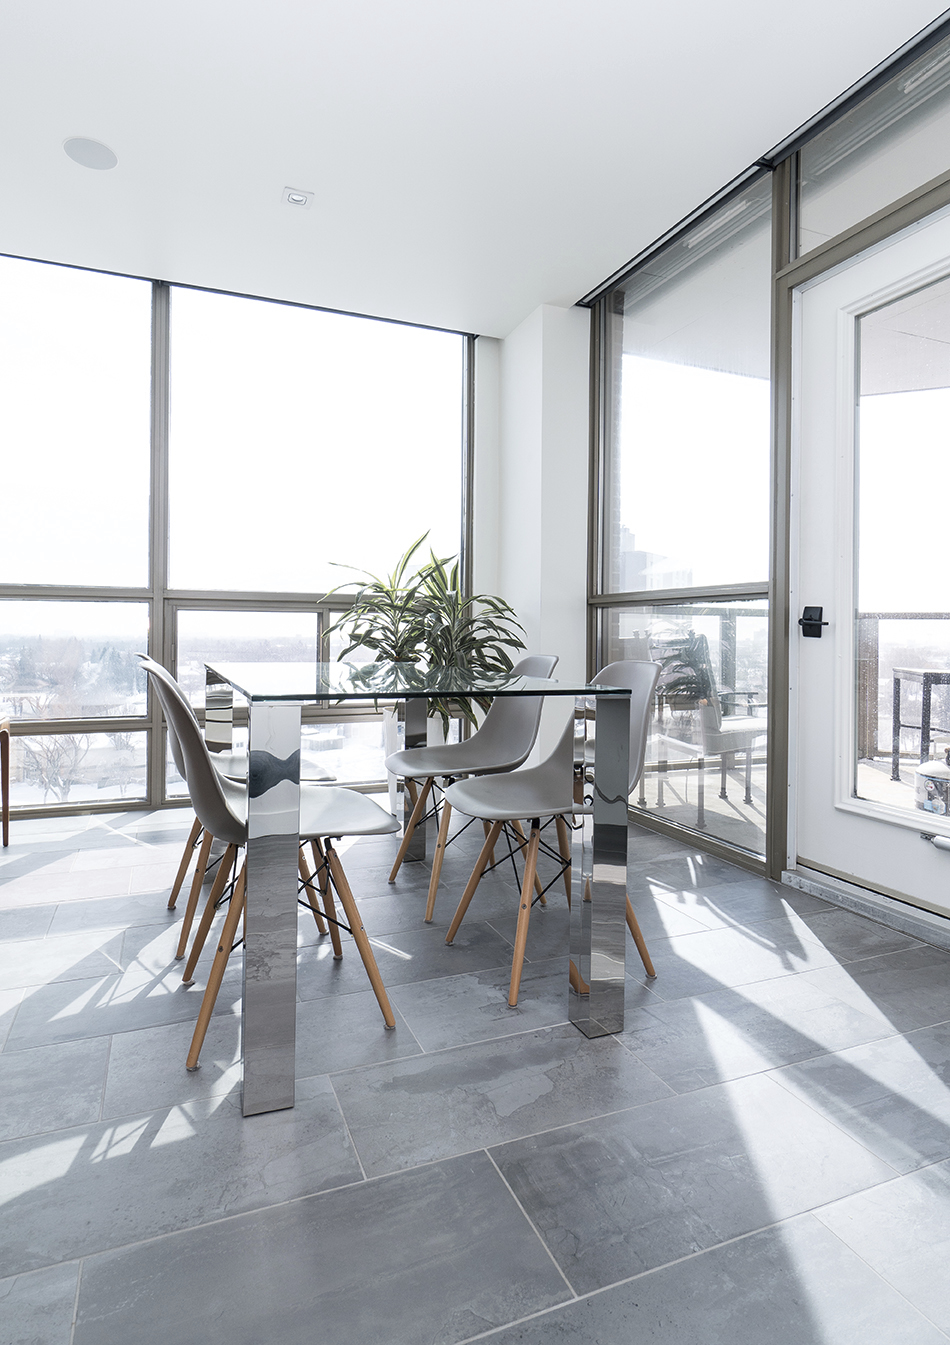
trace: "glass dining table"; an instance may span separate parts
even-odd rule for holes
[[[490,677],[458,669],[424,670],[410,664],[276,663],[218,663],[206,665],[206,737],[211,753],[232,749],[234,693],[247,700],[249,724],[248,823],[243,1013],[243,1114],[250,1115],[294,1106],[295,1083],[296,962],[301,724],[303,706],[358,700],[403,701],[407,750],[426,745],[427,701],[516,695],[570,698],[574,716],[574,799],[586,811],[576,813],[572,830],[572,891],[584,897],[573,902],[564,980],[570,1021],[589,1038],[619,1032],[623,1028],[630,690],[623,688],[521,676]],[[422,827],[414,858],[425,842]],[[412,803],[405,797],[405,821]]]

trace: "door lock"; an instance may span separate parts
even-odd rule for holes
[[[821,638],[822,627],[829,625],[827,621],[822,620],[823,610],[822,606],[805,606],[802,615],[798,623],[802,630],[803,636],[813,638]]]

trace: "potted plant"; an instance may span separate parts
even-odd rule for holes
[[[363,571],[351,606],[325,633],[345,630],[349,641],[339,656],[342,660],[358,649],[373,650],[376,662],[410,662],[423,664],[427,668],[457,668],[491,676],[504,676],[513,666],[508,649],[524,649],[523,630],[511,606],[499,597],[482,594],[465,597],[461,591],[457,557],[439,559],[431,549],[429,559],[413,567],[413,560],[428,536],[427,532],[410,546],[388,576],[382,577]],[[446,732],[451,717],[462,717],[476,725],[477,719],[469,699],[429,701],[429,717],[439,716]],[[486,711],[491,702],[489,697],[478,697],[475,704]]]

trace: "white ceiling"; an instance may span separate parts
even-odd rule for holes
[[[934,0],[718,0],[335,0],[0,0],[0,251],[502,336],[542,303],[570,305],[937,16]],[[119,156],[111,171],[84,169],[66,156],[61,144],[72,135],[102,140]],[[315,193],[307,210],[282,202],[287,185]]]

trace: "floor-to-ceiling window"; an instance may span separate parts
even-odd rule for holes
[[[769,402],[769,328],[771,182],[765,174],[687,231],[601,298],[602,359],[607,390],[602,469],[603,499],[597,597],[599,662],[651,656],[662,664],[660,691],[641,788],[631,803],[640,812],[703,832],[755,855],[765,851],[767,741]]]
[[[37,809],[161,803],[183,789],[165,755],[164,733],[134,655],[145,649],[173,668],[200,704],[204,659],[313,659],[325,645],[322,634],[347,597],[325,595],[360,569],[386,572],[421,533],[442,557],[460,551],[467,451],[465,418],[471,342],[458,334],[0,257],[0,431],[4,440],[5,525],[0,532],[0,716],[14,720],[12,791],[14,808]],[[371,785],[383,779],[381,718],[372,707],[330,721],[314,712],[306,729],[305,764],[318,776]]]

